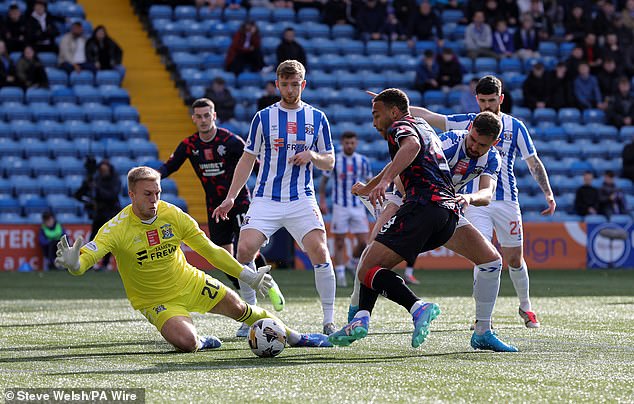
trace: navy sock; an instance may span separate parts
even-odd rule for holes
[[[394,302],[402,306],[409,311],[410,309],[419,299],[404,282],[402,278],[394,272],[390,270],[382,268],[374,273],[372,281],[372,289]]]
[[[378,298],[378,293],[362,284],[360,285],[359,304],[359,310],[366,310],[371,313],[375,305]]]

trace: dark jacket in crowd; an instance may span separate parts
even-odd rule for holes
[[[86,43],[85,49],[87,61],[99,67],[100,70],[110,70],[121,64],[122,60],[122,51],[118,44],[108,37],[107,37],[102,41],[98,41],[93,35]]]
[[[598,189],[593,186],[589,185],[583,185],[577,189],[574,202],[575,212],[579,215],[584,216],[589,214],[590,207],[594,209],[594,213],[599,213],[599,193]]]

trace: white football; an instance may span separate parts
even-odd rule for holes
[[[287,340],[285,328],[274,320],[269,318],[265,318],[257,321],[250,327],[248,338],[249,345],[254,354],[260,357],[274,357],[281,353],[285,347]]]

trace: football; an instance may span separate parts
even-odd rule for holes
[[[254,354],[260,357],[273,357],[279,355],[285,347],[287,340],[285,328],[279,324],[275,320],[268,318],[257,320],[250,328],[248,338],[249,345]]]

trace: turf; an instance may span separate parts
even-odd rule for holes
[[[147,321],[129,306],[117,273],[92,273],[76,278],[63,273],[0,273],[0,390],[8,387],[121,388],[145,388],[148,402],[408,402],[419,401],[470,402],[632,402],[634,390],[634,271],[582,272],[533,271],[531,277],[533,304],[543,324],[539,330],[526,330],[517,314],[517,301],[506,273],[493,320],[498,334],[504,340],[515,345],[522,351],[512,355],[471,350],[469,324],[473,317],[470,271],[431,271],[418,274],[424,285],[414,288],[417,293],[440,305],[444,313],[432,324],[430,337],[418,350],[410,347],[412,324],[407,312],[382,298],[373,315],[369,336],[347,348],[320,349],[288,348],[277,358],[261,359],[253,355],[244,340],[233,337],[238,324],[218,316],[194,314],[194,320],[201,334],[215,334],[225,342],[220,350],[192,354],[176,353]],[[287,296],[287,308],[280,317],[289,325],[303,331],[320,331],[321,316],[311,272],[278,270],[273,273]],[[335,317],[342,326],[347,310],[349,289],[339,289]]]

